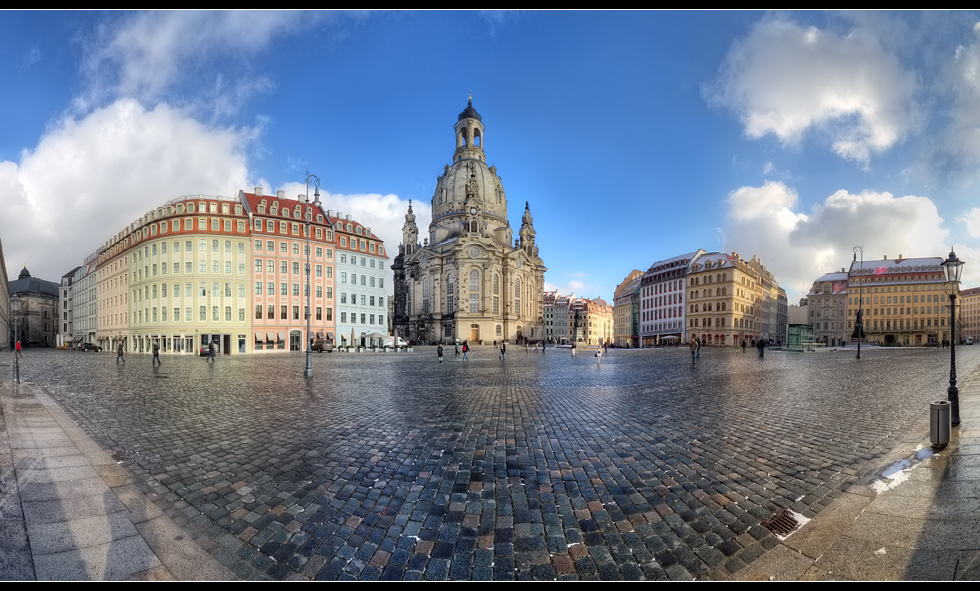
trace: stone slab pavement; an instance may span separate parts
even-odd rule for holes
[[[225,580],[235,578],[135,487],[131,474],[74,424],[39,385],[0,383],[0,580]]]
[[[925,415],[901,437],[901,441],[881,462],[880,467],[847,488],[833,503],[752,564],[733,574],[720,569],[712,573],[713,578],[728,580],[789,580],[812,581],[837,580],[980,580],[980,373],[979,369],[959,383],[961,425],[952,429],[949,446],[933,450],[930,439],[930,415]]]

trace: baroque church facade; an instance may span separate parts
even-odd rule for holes
[[[471,101],[455,122],[455,149],[452,161],[438,178],[431,204],[432,216],[428,236],[420,245],[415,216],[410,203],[403,227],[403,240],[393,264],[395,297],[393,325],[396,334],[407,341],[419,343],[443,343],[467,341],[471,344],[543,340],[543,302],[545,266],[538,252],[530,209],[526,202],[521,227],[515,240],[508,219],[507,198],[495,166],[487,166],[483,142],[486,128]]]

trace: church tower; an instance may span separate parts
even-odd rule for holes
[[[454,125],[454,146],[451,164],[446,164],[438,177],[431,202],[431,219],[428,238],[418,245],[418,227],[410,204],[403,228],[403,244],[392,266],[394,274],[394,329],[399,336],[411,342],[444,343],[467,341],[472,345],[483,343],[537,341],[543,338],[542,304],[545,268],[535,243],[535,233],[529,207],[526,203],[519,237],[516,241],[508,219],[507,198],[495,166],[488,166],[485,151],[485,126],[470,97],[466,108],[460,112]]]
[[[416,219],[412,209],[411,200],[409,202],[408,212],[405,217],[405,222],[402,229],[403,235],[403,240],[402,244],[404,253],[409,256],[414,252],[418,242],[418,229],[414,219]]]
[[[525,212],[522,218],[522,225],[519,233],[520,239],[520,246],[531,256],[537,256],[537,248],[535,244],[535,231],[533,227],[533,221],[531,216],[528,202],[526,202]]]

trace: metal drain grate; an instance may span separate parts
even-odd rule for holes
[[[782,536],[787,536],[800,526],[789,510],[783,510],[772,517],[762,522],[761,525],[776,534]]]

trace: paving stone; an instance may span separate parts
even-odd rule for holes
[[[231,570],[257,578],[312,577],[323,580],[564,579],[685,579],[704,576],[710,567],[742,568],[779,543],[760,523],[783,506],[814,516],[875,465],[932,398],[945,370],[931,350],[867,351],[860,369],[832,387],[813,390],[852,361],[851,351],[802,356],[772,352],[764,361],[709,347],[695,373],[681,350],[612,351],[601,371],[560,351],[544,356],[516,356],[505,365],[481,363],[477,347],[473,363],[434,366],[422,347],[410,355],[316,355],[315,379],[305,382],[293,356],[231,356],[206,367],[194,356],[174,356],[154,373],[137,363],[116,369],[108,356],[39,351],[22,370],[22,378],[44,385],[72,419],[105,449],[121,457],[142,491],[152,493],[160,510],[217,541],[209,552],[227,554]],[[40,452],[26,443],[12,455],[26,473],[49,469],[28,483],[38,502],[50,480],[69,475],[76,464],[64,454],[32,458],[17,453]],[[967,348],[956,359],[965,376],[980,362],[980,352]],[[165,392],[145,387],[166,382]]]

